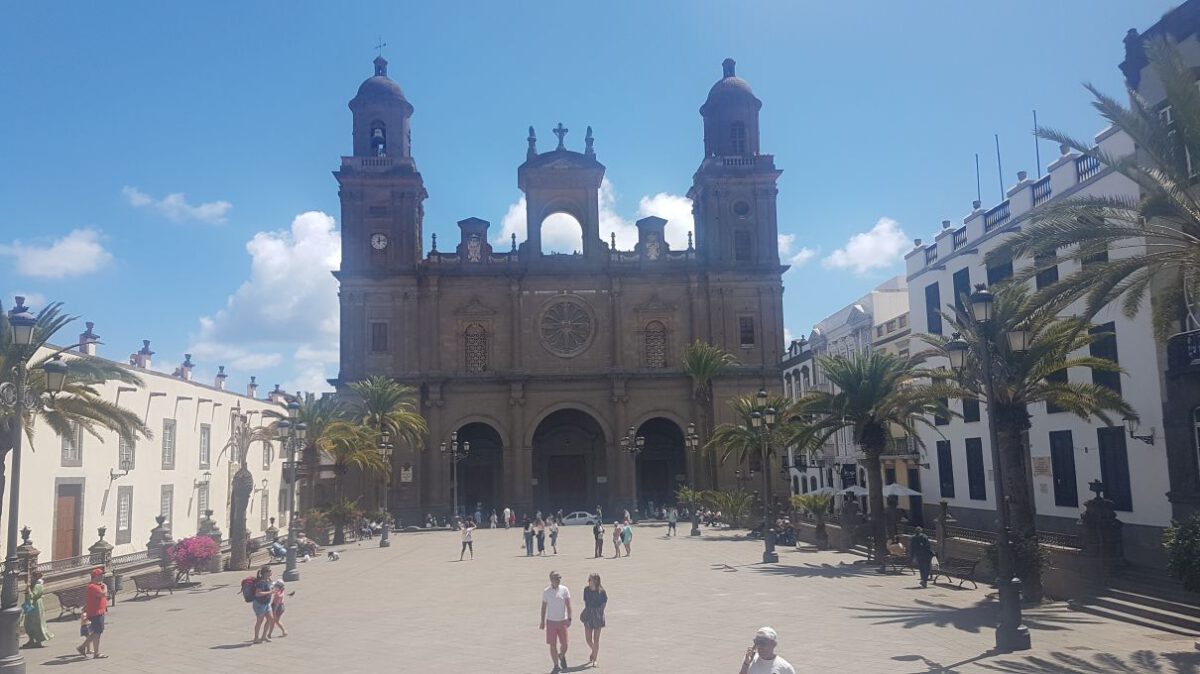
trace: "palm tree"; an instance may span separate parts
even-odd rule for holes
[[[821,358],[818,362],[839,392],[813,391],[797,402],[796,411],[815,415],[811,426],[805,433],[808,442],[818,446],[842,429],[852,429],[854,440],[861,446],[868,480],[868,492],[875,559],[882,562],[886,555],[886,537],[881,458],[894,434],[907,436],[922,444],[916,430],[920,426],[934,427],[930,416],[950,416],[942,399],[958,396],[960,389],[940,382],[927,385],[924,380],[938,377],[936,373],[923,368],[923,356],[902,357],[886,353],[872,353]]]
[[[231,545],[230,569],[247,568],[249,561],[246,554],[247,525],[246,517],[250,496],[254,489],[254,478],[248,467],[248,453],[255,442],[263,442],[265,451],[271,451],[271,443],[277,436],[275,428],[262,426],[252,427],[243,419],[238,423],[234,424],[229,439],[218,454],[217,463],[228,453],[231,461],[239,467],[233,476],[230,491],[230,522],[229,529]]]
[[[348,415],[348,408],[343,400],[333,395],[325,395],[318,397],[311,393],[296,397],[296,401],[299,405],[295,415],[294,423],[304,423],[306,427],[306,435],[299,459],[308,467],[309,482],[308,508],[316,506],[316,485],[322,452],[319,448],[319,440],[325,436],[326,429],[334,422],[346,419]],[[267,412],[277,417],[279,413]]]
[[[415,450],[420,447],[428,428],[425,420],[416,409],[417,392],[411,387],[403,385],[388,377],[375,376],[362,381],[350,383],[349,388],[357,397],[349,402],[349,417],[379,434],[390,433],[392,443],[399,447],[403,443]],[[388,465],[384,475],[390,483],[392,467]]]
[[[734,355],[716,346],[697,339],[686,347],[682,363],[684,372],[692,379],[693,397],[701,408],[702,443],[712,437],[715,414],[713,380],[719,376],[729,367],[736,366],[738,362]],[[715,490],[717,483],[715,460],[710,456],[708,463],[708,485]]]
[[[998,452],[1005,484],[1004,489],[1009,511],[1014,549],[1029,549],[1022,541],[1033,541],[1036,535],[1035,506],[1029,475],[1031,459],[1022,437],[1031,427],[1028,405],[1043,402],[1086,420],[1094,416],[1112,426],[1109,414],[1134,415],[1134,410],[1111,388],[1090,382],[1069,382],[1066,377],[1069,368],[1087,367],[1100,372],[1121,372],[1119,366],[1110,360],[1091,356],[1073,355],[1109,335],[1089,333],[1089,321],[1081,318],[1060,318],[1046,311],[1030,311],[1030,293],[1024,284],[1006,282],[995,290],[991,321],[977,323],[968,308],[946,312],[946,319],[957,326],[970,349],[958,379],[970,399],[986,398],[980,346],[986,341],[991,355],[994,400],[986,400],[996,427]],[[1026,599],[1040,601],[1043,594],[1038,564],[1018,564],[1026,572],[1021,579]],[[926,335],[921,338],[933,345],[933,354],[949,357],[947,346],[952,340],[938,335]],[[1007,334],[1019,328],[1027,331],[1028,351],[1012,350]]]
[[[321,435],[316,442],[316,449],[333,461],[336,483],[335,508],[344,508],[346,501],[344,494],[344,478],[352,467],[365,476],[382,475],[386,483],[389,477],[389,465],[386,458],[379,452],[380,433],[369,427],[358,423],[342,420],[335,420],[325,426]],[[334,521],[336,528],[334,538],[334,544],[345,543],[344,533],[345,517],[336,517]]]
[[[27,406],[25,418],[18,420],[13,409],[0,404],[0,494],[6,487],[5,464],[7,455],[13,448],[15,439],[14,432],[18,425],[32,447],[36,423],[39,419],[60,436],[70,437],[79,429],[102,441],[101,430],[115,431],[123,440],[134,442],[138,437],[149,438],[153,435],[137,413],[103,399],[100,386],[110,380],[133,386],[142,386],[142,380],[133,372],[104,360],[75,354],[69,359],[69,374],[62,390],[44,397],[47,389],[45,375],[41,367],[50,358],[66,351],[50,345],[53,336],[76,318],[61,312],[62,304],[55,302],[37,312],[31,345],[19,347],[14,341],[7,314],[0,312],[0,382],[15,384],[15,369],[26,362],[26,385],[40,401],[39,405]]]
[[[802,430],[799,420],[801,412],[796,402],[784,396],[770,395],[760,403],[755,395],[743,395],[728,401],[738,423],[724,423],[714,429],[704,449],[717,451],[721,464],[730,459],[739,464],[751,457],[761,453],[763,444],[760,433],[752,429],[752,416],[755,412],[762,414],[773,408],[779,421],[768,432],[766,456],[762,457],[765,471],[771,464],[771,459],[791,445],[809,437]]]
[[[1164,115],[1134,94],[1129,107],[1089,85],[1098,112],[1134,141],[1138,152],[1117,158],[1054,129],[1038,128],[1036,134],[1089,155],[1140,186],[1141,197],[1086,196],[1052,202],[1034,214],[1032,223],[986,256],[989,266],[1023,256],[1043,257],[1046,261],[1016,278],[1021,281],[1065,259],[1086,263],[1082,270],[1044,289],[1035,301],[1056,310],[1085,296],[1087,316],[1093,316],[1105,306],[1123,297],[1122,310],[1132,319],[1149,291],[1154,290],[1153,313],[1156,334],[1162,339],[1178,329],[1180,316],[1189,315],[1191,327],[1200,327],[1195,310],[1200,294],[1200,198],[1193,186],[1193,176],[1200,165],[1200,97],[1192,70],[1184,65],[1177,50],[1160,39],[1147,43],[1148,58],[1163,85],[1171,115]],[[1107,260],[1109,250],[1124,250],[1131,254]]]

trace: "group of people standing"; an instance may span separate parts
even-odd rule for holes
[[[541,608],[540,629],[544,630],[554,673],[565,671],[569,668],[566,658],[569,642],[568,629],[572,623],[572,607],[570,590],[561,582],[561,575],[556,571],[550,571],[550,585],[543,590]],[[590,573],[584,592],[584,608],[579,617],[584,626],[586,642],[590,649],[588,666],[596,666],[598,657],[601,633],[606,624],[604,614],[608,599],[606,591],[602,585],[599,573]]]
[[[623,522],[613,521],[612,537],[614,553],[613,558],[621,557],[621,549],[623,545],[626,557],[630,555],[633,532],[631,523],[628,519]],[[597,520],[593,525],[592,529],[595,543],[595,551],[594,558],[602,558],[605,538],[605,530],[601,521]]]
[[[553,515],[547,519],[543,518],[540,511],[532,521],[526,516],[523,521],[523,541],[527,556],[533,556],[534,541],[536,541],[537,552],[538,556],[544,556],[547,536],[548,537],[553,555],[558,555],[557,545],[560,528],[558,518]]]

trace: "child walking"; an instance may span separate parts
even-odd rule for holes
[[[273,583],[270,603],[273,619],[267,630],[267,638],[271,637],[276,626],[280,628],[281,633],[281,637],[288,637],[287,629],[282,625],[281,618],[285,609],[285,584],[283,580],[277,579]]]

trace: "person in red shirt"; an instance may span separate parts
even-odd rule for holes
[[[87,627],[88,633],[83,643],[77,648],[77,652],[85,658],[89,649],[93,654],[93,658],[100,659],[109,657],[100,653],[100,639],[103,634],[107,609],[107,587],[103,581],[104,570],[98,567],[91,570],[91,581],[87,588],[83,619],[87,621]]]

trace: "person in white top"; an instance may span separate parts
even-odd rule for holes
[[[795,674],[795,670],[791,664],[780,656],[776,655],[775,650],[777,646],[777,632],[770,627],[762,627],[755,635],[752,646],[748,648],[739,674]]]
[[[678,512],[675,507],[670,507],[667,514],[668,524],[668,530],[667,535],[668,537],[673,534],[677,534],[676,528],[678,520]]]
[[[568,629],[571,623],[571,597],[568,588],[561,584],[561,575],[556,571],[550,571],[550,585],[544,589],[542,598],[540,626],[545,632],[554,672],[567,670],[566,654],[568,646]]]
[[[460,562],[465,554],[469,548],[471,554],[471,559],[473,559],[473,541],[472,534],[476,527],[475,523],[472,519],[468,519],[460,523],[460,530],[462,545],[460,552]]]

